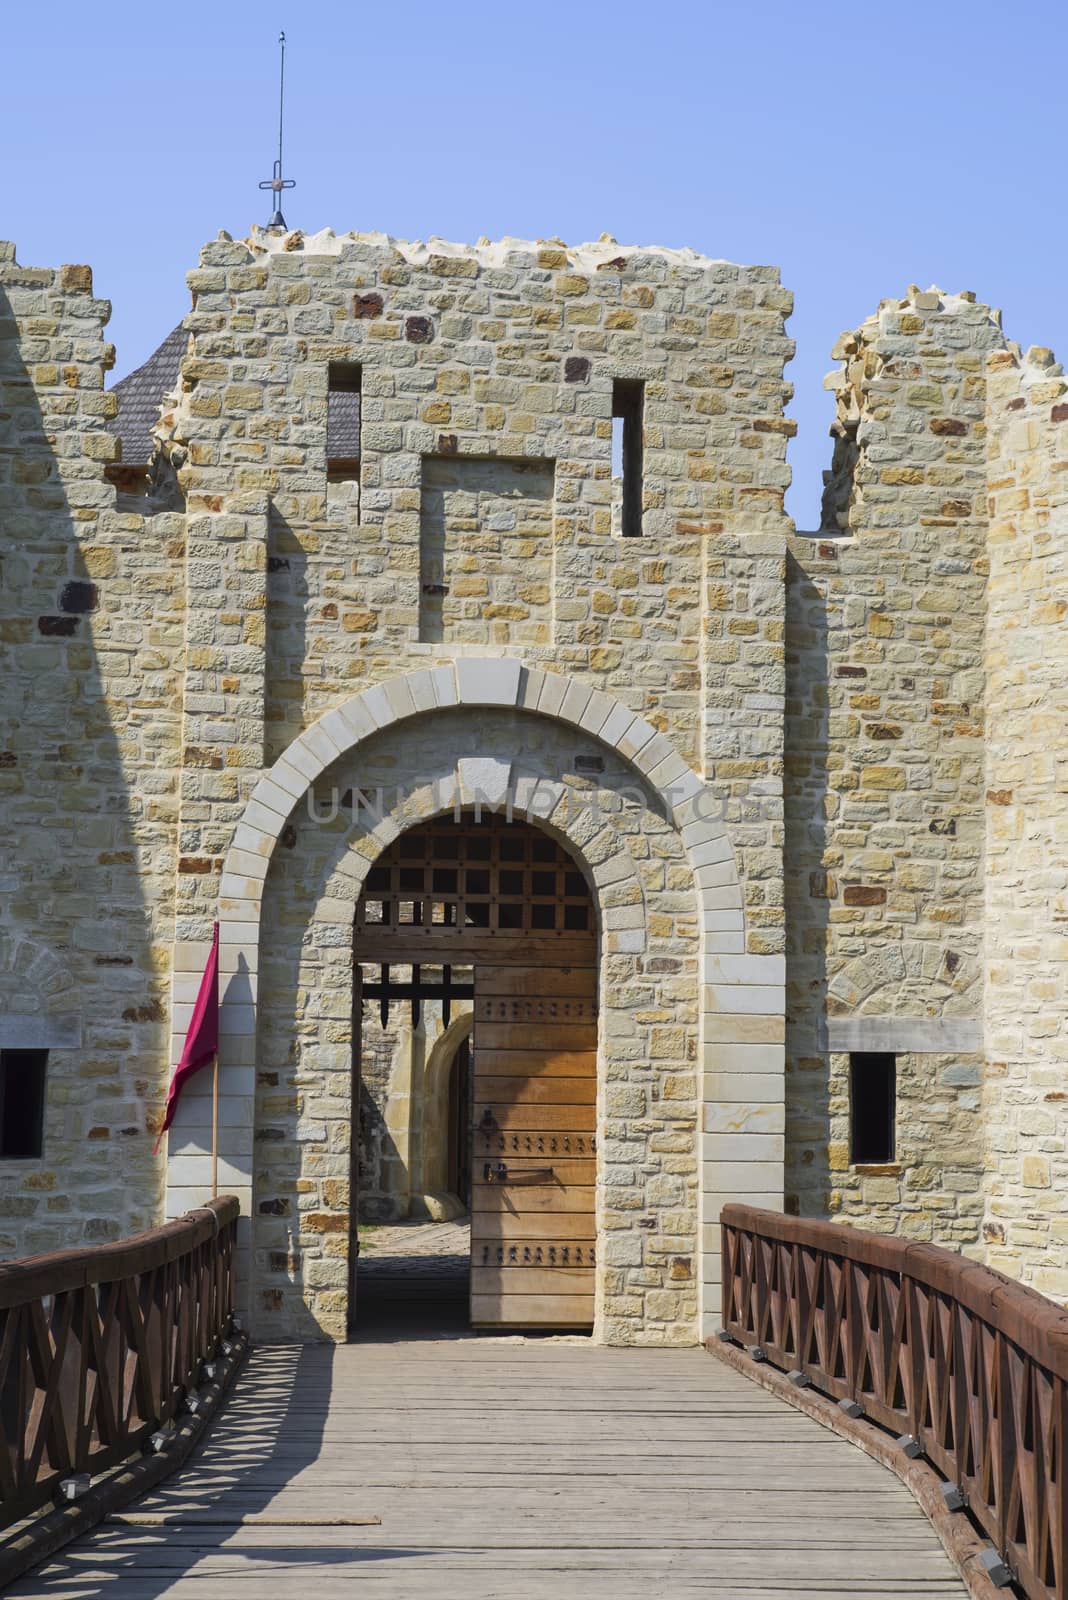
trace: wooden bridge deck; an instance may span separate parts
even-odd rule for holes
[[[327,1600],[359,1593],[399,1600],[680,1600],[717,1595],[769,1600],[797,1597],[956,1600],[966,1592],[923,1514],[901,1483],[855,1448],[700,1351],[605,1350],[580,1341],[465,1338],[258,1349],[200,1454],[163,1488],[12,1587],[10,1600],[260,1600]]]

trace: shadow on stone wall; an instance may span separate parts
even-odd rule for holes
[[[833,885],[823,858],[828,838],[827,811],[829,796],[828,621],[825,599],[793,555],[787,562],[785,782],[785,880],[787,949],[786,1030],[786,1157],[785,1210],[798,1215],[827,1216],[829,1203],[830,1083],[824,1021],[827,989],[826,942]]]
[[[272,499],[268,516],[267,638],[268,703],[265,709],[265,766],[270,767],[305,727],[307,686],[304,669],[309,662],[309,557],[290,522],[279,512]]]
[[[52,1050],[48,1059],[43,1157],[0,1163],[0,1251],[14,1255],[112,1239],[155,1225],[161,1212],[162,1172],[151,1151],[162,1104],[167,1056],[167,985],[158,954],[167,889],[146,890],[145,872],[169,884],[173,870],[173,792],[167,772],[167,731],[181,712],[161,635],[160,588],[163,552],[146,541],[141,520],[118,516],[103,466],[113,446],[105,427],[104,373],[110,351],[100,335],[110,308],[93,298],[89,268],[27,269],[0,258],[0,810],[3,837],[0,908],[0,1046],[13,1044],[20,1016],[71,1016],[77,1046]]]

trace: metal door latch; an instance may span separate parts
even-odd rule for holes
[[[507,1183],[518,1186],[527,1186],[551,1183],[556,1179],[553,1167],[531,1168],[523,1169],[510,1174],[507,1165],[503,1161],[495,1164],[488,1162],[484,1164],[484,1181],[491,1183]]]

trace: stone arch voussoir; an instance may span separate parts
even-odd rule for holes
[[[521,709],[568,724],[611,748],[637,772],[654,791],[677,828],[695,871],[730,863],[730,869],[706,875],[724,882],[737,880],[723,818],[708,789],[661,732],[614,698],[562,674],[527,669],[512,658],[463,658],[451,665],[414,672],[372,687],[329,712],[299,736],[257,785],[227,856],[220,888],[222,921],[248,921],[242,910],[262,898],[262,884],[279,834],[294,806],[330,766],[360,743],[403,720],[428,711],[455,707]]]

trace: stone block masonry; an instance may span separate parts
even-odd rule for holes
[[[555,465],[552,461],[431,457],[423,461],[421,493],[419,638],[423,641],[506,647],[514,643],[553,644],[553,542],[552,535]]]
[[[1068,381],[1048,350],[1010,348],[991,357],[988,373],[990,566],[985,657],[989,721],[985,755],[985,1009],[988,1034],[984,1102],[988,1152],[984,1236],[989,1261],[1060,1300],[1068,1300],[1068,890],[1068,502]]]

